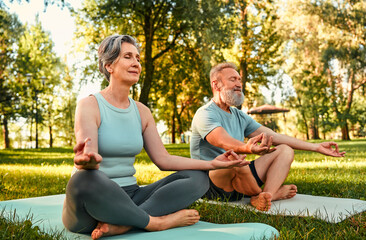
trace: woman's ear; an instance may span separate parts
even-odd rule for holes
[[[106,70],[110,73],[113,73],[113,69],[110,64],[109,64],[105,66]]]

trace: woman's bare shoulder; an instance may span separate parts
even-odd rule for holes
[[[148,107],[140,102],[135,101],[140,114],[142,126],[143,127],[143,131],[145,130],[147,126],[152,125],[150,126],[155,125],[155,122],[150,110]]]
[[[150,110],[147,106],[140,102],[136,101],[135,101],[137,106],[140,113],[140,114],[147,115],[151,115],[151,111]]]
[[[95,96],[94,95],[90,95],[88,96],[83,98],[79,100],[77,104],[78,104],[78,106],[88,107],[88,106],[92,107],[96,105],[97,105],[97,101]]]

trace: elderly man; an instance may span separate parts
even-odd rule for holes
[[[241,154],[255,154],[260,156],[247,166],[228,169],[213,170],[209,171],[210,188],[205,197],[212,199],[220,199],[226,201],[232,201],[240,199],[245,195],[251,196],[251,204],[259,210],[266,211],[271,208],[271,202],[275,200],[292,198],[296,195],[297,187],[293,184],[283,185],[289,171],[294,158],[294,149],[311,151],[334,157],[343,157],[346,152],[339,152],[338,145],[334,142],[310,143],[277,133],[258,123],[246,114],[234,107],[242,104],[244,99],[242,88],[241,78],[234,64],[230,63],[221,63],[211,69],[210,76],[210,81],[213,94],[212,100],[197,111],[192,122],[192,135],[190,149],[192,158],[209,160],[230,149]],[[245,136],[249,139],[245,144]]]

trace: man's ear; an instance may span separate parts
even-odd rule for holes
[[[219,85],[217,80],[213,80],[215,81],[212,81],[211,85],[212,89],[216,90],[214,91],[219,91],[220,89]]]

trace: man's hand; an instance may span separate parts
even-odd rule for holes
[[[240,167],[245,166],[250,164],[250,162],[245,160],[246,155],[240,155],[236,154],[233,150],[229,150],[226,152],[218,156],[213,160],[211,162],[214,169],[229,168],[236,167]]]
[[[75,154],[74,161],[75,166],[79,169],[99,169],[99,165],[102,160],[102,158],[98,153],[92,152],[87,152],[86,147],[89,143],[90,145],[91,138],[87,138],[82,142],[77,143],[73,149],[73,150]]]
[[[321,153],[328,156],[339,157],[344,157],[345,153],[346,153],[345,151],[341,152],[339,152],[338,144],[334,142],[322,142],[324,143],[319,143],[317,148],[317,152]],[[334,149],[333,147],[334,145]]]
[[[253,154],[262,155],[275,151],[276,149],[275,147],[271,148],[273,142],[273,138],[272,136],[268,137],[267,134],[263,133],[260,134],[250,139],[249,139],[247,143],[249,145],[248,147]]]

